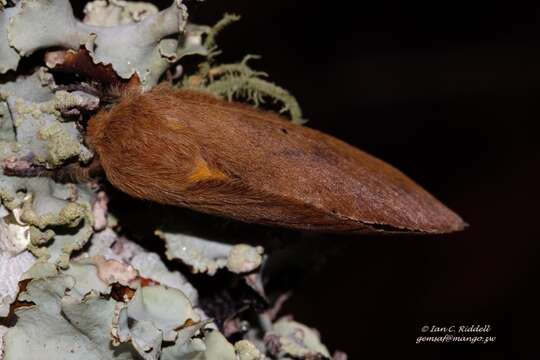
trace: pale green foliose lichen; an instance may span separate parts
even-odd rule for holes
[[[150,3],[118,0],[114,1],[97,0],[87,3],[84,9],[85,16],[84,23],[96,26],[114,26],[128,24],[134,22],[139,22],[146,17],[158,13],[159,9],[154,5]]]
[[[80,249],[88,240],[92,233],[91,227],[92,217],[90,210],[90,204],[86,201],[77,201],[69,197],[70,191],[60,191],[70,187],[69,185],[59,184],[50,179],[44,178],[24,178],[0,176],[0,198],[5,207],[19,216],[21,226],[28,226],[30,241],[27,246],[37,257],[48,259],[48,261],[64,267],[68,264],[70,254],[74,251]]]
[[[223,243],[218,243],[187,234],[181,233],[172,233],[159,230],[155,233],[166,241],[166,255],[169,260],[179,259],[191,268],[194,273],[206,273],[210,275],[214,275],[218,269],[225,268],[235,273],[247,273],[255,270],[261,265],[262,261],[263,248],[259,246],[255,247],[245,244],[241,244],[231,245]]]
[[[99,1],[87,6],[85,22],[75,19],[69,0],[59,0],[52,2],[41,0],[21,0],[16,7],[10,8],[0,14],[0,24],[4,24],[0,30],[0,38],[3,38],[0,61],[0,73],[16,69],[20,56],[27,56],[42,48],[59,47],[78,51],[81,46],[88,50],[95,64],[109,64],[121,78],[127,79],[136,74],[146,88],[155,85],[170,63],[177,60],[187,52],[184,45],[191,46],[191,41],[182,42],[169,36],[182,33],[187,25],[187,9],[181,0],[174,0],[168,8],[158,12],[149,4],[130,5],[126,2],[114,1],[107,3]],[[200,48],[187,53],[191,53],[205,50]],[[57,26],[60,21],[64,26]]]
[[[0,255],[9,255],[14,256],[24,251],[30,243],[30,226],[22,221],[21,218],[22,209],[17,208],[10,211],[1,205],[0,206],[0,237],[3,241],[0,244]]]
[[[163,285],[181,290],[184,295],[187,296],[191,303],[196,305],[198,301],[198,295],[196,290],[179,271],[169,271],[156,253],[140,253],[131,258],[131,264],[139,273],[143,277],[154,281]]]
[[[10,309],[10,305],[16,300],[19,289],[18,283],[25,271],[29,269],[35,261],[35,257],[31,255],[27,250],[14,256],[0,252],[0,317],[7,316]]]
[[[153,360],[173,358],[178,360],[199,359],[220,359],[214,354],[222,354],[224,350],[229,354],[222,359],[235,359],[235,348],[217,331],[202,331],[209,321],[200,321],[188,298],[180,290],[159,286],[139,287],[132,298],[127,302],[115,300],[106,296],[111,290],[111,285],[98,277],[98,270],[91,261],[73,263],[68,270],[36,277],[27,286],[26,290],[19,295],[19,300],[30,304],[14,310],[18,318],[16,325],[6,329],[3,344],[3,360],[24,359],[141,359]],[[175,343],[164,348],[162,357],[162,341]]]
[[[26,291],[19,296],[21,300],[30,301],[36,304],[29,307],[23,307],[16,310],[18,318],[16,325],[10,328],[4,338],[4,360],[19,359],[43,359],[47,358],[56,359],[134,359],[129,348],[113,348],[109,347],[111,326],[115,311],[116,301],[112,299],[106,300],[95,294],[88,295],[81,303],[66,295],[66,291],[73,287],[75,282],[72,277],[60,276],[31,281]]]
[[[15,70],[17,66],[20,59],[20,56],[17,51],[10,46],[8,36],[7,28],[10,21],[12,17],[18,13],[19,9],[15,7],[11,8],[3,9],[0,13],[0,74],[5,73],[10,70]]]

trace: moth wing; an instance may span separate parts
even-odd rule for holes
[[[401,172],[388,164],[340,140],[315,130],[293,124],[274,114],[188,92],[177,92],[178,101],[188,105],[189,113],[180,116],[183,125],[190,128],[200,149],[204,165],[195,164],[193,181],[183,194],[183,201],[195,209],[251,222],[322,231],[355,232],[411,232],[444,233],[463,229],[465,225],[462,219]]]

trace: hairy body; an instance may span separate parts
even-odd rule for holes
[[[465,225],[461,219],[432,196],[395,168],[335,138],[312,129],[293,124],[276,114],[216,99],[205,94],[159,86],[146,93],[127,93],[110,111],[103,111],[90,120],[87,135],[87,142],[97,153],[108,180],[116,187],[132,196],[161,203],[187,207],[200,211],[229,217],[248,222],[310,230],[348,232],[399,231],[439,233],[461,230]]]

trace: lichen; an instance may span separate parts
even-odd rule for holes
[[[224,28],[240,19],[239,15],[226,14],[223,18],[207,31],[207,35],[203,47],[207,49],[205,61],[200,63],[198,72],[185,77],[179,85],[184,88],[207,92],[230,101],[234,99],[245,99],[257,106],[265,102],[265,98],[270,98],[274,103],[278,102],[282,104],[280,112],[289,112],[293,122],[299,124],[307,122],[302,117],[302,111],[296,99],[285,89],[265,79],[268,75],[264,72],[254,71],[248,64],[248,60],[260,58],[255,55],[247,55],[240,63],[221,64],[217,63],[215,57],[221,53],[216,44],[216,37]]]
[[[55,359],[242,360],[300,357],[304,354],[327,355],[315,334],[301,324],[276,322],[266,317],[265,324],[247,321],[259,317],[261,311],[250,304],[256,301],[267,306],[262,274],[266,256],[261,246],[217,238],[207,239],[188,231],[168,231],[167,220],[161,230],[152,228],[166,243],[165,259],[127,237],[133,230],[108,210],[107,188],[96,191],[96,183],[62,184],[45,175],[72,163],[88,164],[94,155],[84,142],[86,119],[103,107],[100,89],[135,83],[148,90],[163,78],[180,86],[193,87],[227,99],[243,98],[257,105],[268,99],[280,102],[295,122],[301,121],[301,111],[295,99],[288,92],[265,79],[266,73],[252,70],[247,62],[253,56],[246,56],[241,63],[221,64],[215,60],[220,53],[215,39],[222,29],[240,17],[227,15],[213,27],[187,22],[187,9],[182,0],[174,0],[168,8],[160,11],[150,3],[119,0],[97,0],[86,4],[83,21],[75,18],[69,0],[0,0],[0,75],[0,113],[0,163],[6,171],[0,170],[0,318],[9,316],[6,326],[0,326],[0,360],[51,358]],[[207,289],[199,290],[197,276],[208,278],[219,272],[244,287],[250,298],[237,309],[232,298],[224,305],[235,310],[229,319],[229,328],[212,318],[213,306],[223,306],[223,301],[208,305]],[[183,57],[199,54],[201,62],[198,73],[183,74]],[[42,49],[45,57],[28,59],[36,68],[19,65],[22,59]],[[306,333],[300,344],[291,344],[298,328]],[[7,170],[27,172],[26,177],[8,176]],[[274,354],[275,343],[267,342],[269,333],[277,340],[279,351]],[[63,72],[74,74],[61,78],[57,75]],[[188,274],[183,264],[188,266],[195,275]],[[84,59],[86,68],[77,68]]]
[[[245,273],[250,272],[256,269],[262,264],[263,247],[254,247],[244,244],[230,245],[207,240],[192,235],[181,233],[172,233],[159,230],[155,233],[166,242],[166,257],[171,260],[176,259],[180,260],[190,267],[194,273],[206,273],[210,275],[214,275],[218,269],[226,267],[229,270],[235,273]]]
[[[38,137],[47,142],[48,160],[51,165],[58,165],[76,156],[80,153],[81,143],[69,135],[67,130],[59,124],[56,123],[42,128],[38,132]]]
[[[136,255],[131,259],[131,264],[139,273],[143,277],[163,285],[181,290],[184,295],[186,295],[192,304],[197,305],[198,303],[198,296],[197,291],[179,271],[170,271],[162,261],[157,254],[153,253],[144,252]]]
[[[0,12],[0,74],[5,73],[10,70],[15,70],[17,66],[20,59],[20,56],[17,51],[10,46],[9,42],[7,29],[9,24],[12,17],[18,13],[19,9],[15,7],[13,8],[2,9]]]
[[[67,266],[70,254],[74,251],[80,249],[88,240],[92,234],[91,227],[92,220],[89,202],[59,197],[62,192],[54,190],[60,187],[68,187],[68,185],[56,184],[53,180],[42,178],[30,178],[24,179],[12,177],[0,176],[0,198],[6,208],[13,212],[20,213],[20,225],[29,226],[29,233],[30,241],[26,247],[39,258],[44,258],[53,263],[63,266]]]
[[[268,74],[252,70],[247,63],[250,59],[259,58],[253,55],[248,55],[239,63],[218,65],[202,69],[195,77],[189,78],[184,82],[184,86],[188,88],[193,88],[226,98],[230,101],[237,98],[244,98],[258,106],[265,102],[265,98],[269,97],[275,102],[281,102],[283,105],[279,112],[289,112],[293,122],[300,124],[307,122],[302,117],[302,112],[295,98],[286,90],[264,79]],[[196,83],[196,87],[191,85]]]
[[[330,355],[326,347],[320,341],[319,335],[315,330],[311,329],[304,325],[288,318],[283,318],[274,323],[271,331],[266,336],[267,340],[274,343],[273,346],[275,352],[278,357],[307,358],[325,358],[329,359]]]
[[[5,143],[10,142],[14,142],[16,137],[15,136],[15,131],[9,110],[5,102],[0,102],[0,141],[4,145],[3,148],[6,148]],[[5,149],[1,149],[0,154],[5,153]]]
[[[77,51],[81,46],[89,51],[95,64],[110,64],[114,70],[121,78],[128,79],[136,74],[145,87],[154,86],[169,65],[169,59],[159,52],[164,48],[182,51],[179,40],[167,38],[183,31],[186,26],[187,10],[181,0],[174,0],[169,8],[152,14],[149,5],[143,5],[147,15],[131,6],[122,6],[121,2],[111,2],[111,6],[100,2],[86,8],[87,15],[84,23],[75,18],[69,0],[60,0],[53,2],[42,0],[22,0],[16,7],[5,10],[0,21],[4,24],[1,36],[8,40],[2,42],[7,54],[0,58],[0,72],[16,69],[20,56],[27,56],[42,48],[60,47]],[[107,20],[95,20],[100,14],[111,14],[111,8],[121,8],[120,12]],[[64,26],[57,26],[60,18]],[[129,20],[139,20],[137,23]]]
[[[227,268],[231,271],[238,274],[247,273],[251,272],[255,270],[261,266],[263,260],[262,255],[264,251],[262,247],[255,247],[244,244],[238,244],[233,246],[227,257]]]
[[[264,356],[252,343],[247,340],[240,340],[233,345],[238,355],[239,360],[263,360]]]
[[[19,294],[19,300],[33,305],[19,307],[14,311],[18,318],[15,326],[7,328],[4,338],[4,360],[41,358],[84,359],[136,359],[135,352],[142,358],[156,360],[160,358],[162,341],[174,342],[174,346],[164,350],[167,354],[178,353],[178,349],[190,348],[190,354],[199,353],[204,357],[196,357],[203,359],[218,359],[210,354],[220,354],[223,349],[232,350],[232,359],[236,358],[234,348],[219,332],[214,331],[204,334],[201,346],[196,346],[201,340],[195,337],[209,322],[200,320],[189,299],[179,290],[158,285],[138,288],[132,297],[121,301],[105,296],[110,293],[113,283],[100,278],[99,261],[88,259],[71,263],[69,269],[59,272],[44,271],[43,263],[33,270],[34,277],[27,286],[25,291]],[[191,355],[174,359],[192,359]],[[112,348],[111,341],[115,344]]]
[[[92,292],[99,294],[109,294],[111,290],[108,283],[99,276],[99,268],[95,261],[91,259],[84,259],[77,261],[72,261],[67,269],[62,271],[63,274],[72,277],[75,281],[74,286],[69,290],[68,294],[75,299],[80,301]]]
[[[24,251],[30,243],[30,226],[22,221],[21,218],[22,209],[17,208],[10,212],[2,206],[0,204],[0,236],[3,240],[0,244],[0,254],[4,255],[16,255]]]
[[[2,119],[11,123],[2,124],[4,128],[14,127],[14,139],[8,136],[3,138],[18,145],[19,149],[15,152],[8,152],[3,154],[3,158],[15,158],[30,159],[33,163],[50,167],[58,167],[68,160],[75,158],[87,162],[91,154],[83,143],[75,123],[62,117],[62,112],[72,109],[82,109],[91,110],[96,109],[100,100],[94,96],[80,92],[68,93],[64,91],[52,92],[55,86],[46,76],[46,70],[41,68],[30,76],[19,78],[15,81],[0,84],[0,99],[5,99],[5,102],[0,102],[9,111],[10,119]]]
[[[30,268],[35,261],[35,258],[28,251],[12,256],[6,253],[0,252],[0,317],[7,316],[9,312],[10,306],[16,299],[19,288],[18,284],[21,279],[23,274]]]
[[[26,291],[20,295],[21,300],[34,302],[34,306],[18,308],[16,312],[18,319],[16,325],[10,328],[5,336],[4,360],[50,358],[75,359],[133,359],[129,350],[115,349],[109,346],[110,338],[109,334],[114,314],[116,301],[112,299],[107,300],[95,295],[89,296],[81,302],[75,301],[64,293],[75,283],[71,278],[62,276],[52,278],[31,281]]]
[[[106,1],[102,0],[98,0],[87,3],[84,9],[85,18],[84,19],[85,24],[97,26],[114,26],[128,24],[135,22],[139,22],[145,18],[145,17],[157,14],[159,10],[156,6],[150,3],[125,1],[121,0]]]

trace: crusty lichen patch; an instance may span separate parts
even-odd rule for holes
[[[81,147],[80,142],[73,138],[61,124],[57,123],[41,128],[38,133],[39,138],[47,142],[48,158],[51,164],[56,165],[60,164],[67,160],[76,156],[80,153]]]
[[[21,224],[27,225],[30,241],[26,246],[39,258],[45,258],[54,263],[65,267],[69,261],[69,257],[72,252],[82,247],[88,240],[92,233],[91,227],[92,219],[90,204],[86,201],[68,200],[72,192],[68,189],[69,185],[58,184],[47,178],[21,178],[0,176],[0,198],[7,209],[17,214]]]
[[[65,161],[76,158],[84,162],[89,160],[92,155],[88,148],[82,143],[82,137],[78,131],[73,119],[66,119],[62,116],[62,112],[68,112],[72,109],[76,111],[80,109],[95,110],[99,103],[99,99],[94,96],[77,91],[70,93],[63,91],[54,92],[55,84],[42,67],[31,76],[18,78],[16,81],[0,84],[0,103],[1,127],[4,131],[4,146],[11,146],[0,153],[0,160],[10,157],[30,159],[33,163],[51,168],[61,166]],[[14,152],[13,145],[17,145]]]

